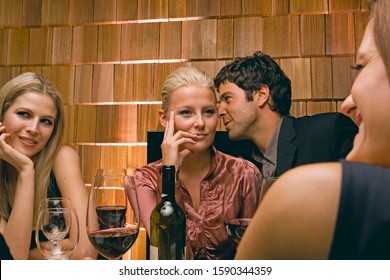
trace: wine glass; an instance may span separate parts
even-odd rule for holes
[[[38,250],[41,255],[46,259],[69,259],[73,254],[77,247],[79,239],[79,227],[77,214],[74,208],[64,208],[60,207],[54,208],[46,208],[42,202],[39,212],[36,227],[35,237]]]
[[[224,221],[227,232],[235,242],[237,246],[244,235],[246,227],[248,226],[260,202],[262,190],[261,179],[262,179],[261,174],[252,172],[246,172],[242,173],[232,173],[227,176],[224,192],[223,207]]]
[[[139,214],[138,199],[136,189],[128,190],[129,196],[134,194],[136,203],[130,204],[128,195],[127,195],[124,182],[126,174],[125,169],[98,169],[92,183],[89,198],[87,212],[87,232],[91,243],[104,258],[111,259],[118,259],[131,248],[137,238],[139,230]]]
[[[72,208],[72,205],[70,199],[66,197],[47,197],[49,198],[45,198],[41,199],[39,207],[39,211],[43,208]]]

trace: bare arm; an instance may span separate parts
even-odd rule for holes
[[[15,192],[12,203],[12,209],[8,221],[2,220],[2,233],[9,247],[11,253],[15,259],[26,259],[28,258],[33,222],[34,196],[34,177],[35,173],[33,163],[31,159],[14,149],[6,143],[5,139],[10,134],[4,133],[3,134],[4,128],[0,122],[0,158],[4,160],[16,168],[18,176],[15,188]]]
[[[81,174],[80,161],[78,154],[75,150],[68,146],[63,146],[56,158],[53,169],[56,180],[62,195],[62,196],[70,198],[73,207],[76,211],[78,216],[80,236],[79,237],[79,243],[72,259],[78,259],[91,258],[96,259],[97,253],[90,243],[87,233],[86,226],[86,215],[88,199],[88,192],[86,188]]]
[[[278,179],[267,193],[263,201],[259,207],[239,246],[235,259],[327,259],[330,249],[337,216],[341,183],[341,163],[326,163],[301,166],[287,172]]]

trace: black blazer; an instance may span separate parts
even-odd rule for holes
[[[324,162],[333,162],[346,157],[346,156],[352,148],[355,134],[358,132],[358,128],[350,118],[340,113],[324,113],[311,116],[307,116],[298,118],[289,117],[285,117],[282,122],[279,137],[277,151],[277,160],[276,177],[293,167],[309,163]]]

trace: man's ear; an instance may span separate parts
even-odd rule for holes
[[[259,107],[262,107],[267,104],[270,97],[270,93],[269,88],[267,85],[262,85],[259,90],[255,91],[253,95],[254,101],[255,102],[256,102]]]
[[[166,127],[167,117],[164,111],[163,110],[159,110],[159,115],[160,123],[164,128]]]

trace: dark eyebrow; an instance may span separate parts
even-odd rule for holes
[[[45,118],[50,119],[54,122],[56,118],[52,116],[44,116],[41,118]]]
[[[16,108],[17,110],[21,110],[28,111],[31,115],[33,112],[31,109],[23,107],[19,107],[21,108]],[[56,116],[55,116],[47,115],[49,116],[44,116],[40,118],[45,118],[50,119],[54,122],[56,118]]]
[[[226,91],[228,92],[224,92],[223,94],[220,94],[220,98],[223,98],[225,95],[230,94],[232,93],[230,91]]]

